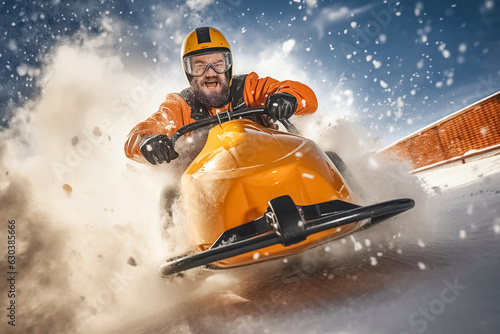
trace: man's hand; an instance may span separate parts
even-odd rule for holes
[[[170,139],[166,135],[162,134],[148,136],[140,145],[140,150],[145,159],[150,163],[154,165],[159,164],[166,162],[168,163],[173,160],[179,157],[179,154],[175,151],[174,146]]]
[[[275,121],[283,119],[288,119],[293,115],[297,108],[297,101],[296,97],[289,93],[284,92],[282,93],[278,93],[271,95],[267,98],[266,104],[266,108],[269,116]]]

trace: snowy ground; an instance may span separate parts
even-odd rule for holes
[[[200,273],[194,278],[199,284],[195,290],[184,295],[174,310],[161,308],[152,316],[127,326],[128,333],[380,333],[498,333],[500,326],[500,212],[500,157],[496,156],[460,165],[427,172],[420,175],[427,184],[432,186],[429,207],[435,211],[430,221],[415,221],[433,229],[430,233],[420,232],[413,237],[390,236],[393,242],[377,244],[368,242],[388,229],[385,224],[355,236],[365,246],[362,251],[354,252],[350,241],[331,245],[311,251],[281,263],[272,262],[245,268],[207,274]],[[343,247],[352,249],[336,257],[334,251]],[[401,216],[396,224],[405,224],[406,218]],[[411,233],[411,225],[405,233]]]

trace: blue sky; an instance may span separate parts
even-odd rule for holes
[[[222,0],[130,1],[80,1],[69,3],[58,1],[0,1],[1,38],[0,63],[0,109],[2,125],[7,126],[14,108],[34,99],[44,87],[40,79],[55,50],[62,44],[79,44],[82,34],[96,36],[114,32],[112,46],[105,51],[118,55],[125,65],[125,70],[139,73],[146,68],[152,68],[160,74],[183,78],[178,50],[183,37],[195,27],[209,25],[221,29],[232,45],[236,73],[256,70],[261,77],[269,75],[281,79],[298,79],[311,86],[319,96],[320,110],[336,115],[355,115],[366,131],[392,141],[404,136],[500,89],[500,3],[496,0],[437,1],[433,0],[403,1],[323,1],[319,0],[265,1]],[[188,84],[184,81],[179,91]]]

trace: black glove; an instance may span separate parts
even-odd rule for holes
[[[297,108],[297,101],[296,97],[289,93],[284,92],[282,93],[276,93],[268,97],[266,103],[266,109],[269,116],[276,121],[278,120],[290,118],[293,115]]]
[[[179,154],[175,151],[174,146],[172,142],[166,135],[162,134],[148,136],[140,145],[140,150],[145,159],[150,163],[154,165],[159,164],[166,162],[168,163],[173,160],[179,157]]]

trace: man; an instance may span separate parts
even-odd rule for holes
[[[216,29],[209,27],[204,27],[196,29],[186,36],[182,46],[182,60],[184,70],[191,87],[184,90],[180,94],[172,93],[167,95],[166,99],[152,116],[136,125],[129,134],[125,146],[126,156],[140,162],[147,161],[154,165],[168,162],[179,157],[169,137],[182,126],[213,115],[217,113],[243,108],[265,106],[268,114],[272,120],[261,119],[257,120],[264,125],[270,125],[274,120],[287,119],[294,114],[303,114],[315,112],[317,108],[317,100],[313,91],[303,84],[293,81],[278,81],[269,77],[260,78],[253,72],[247,75],[232,76],[232,57],[230,47],[224,36]]]

